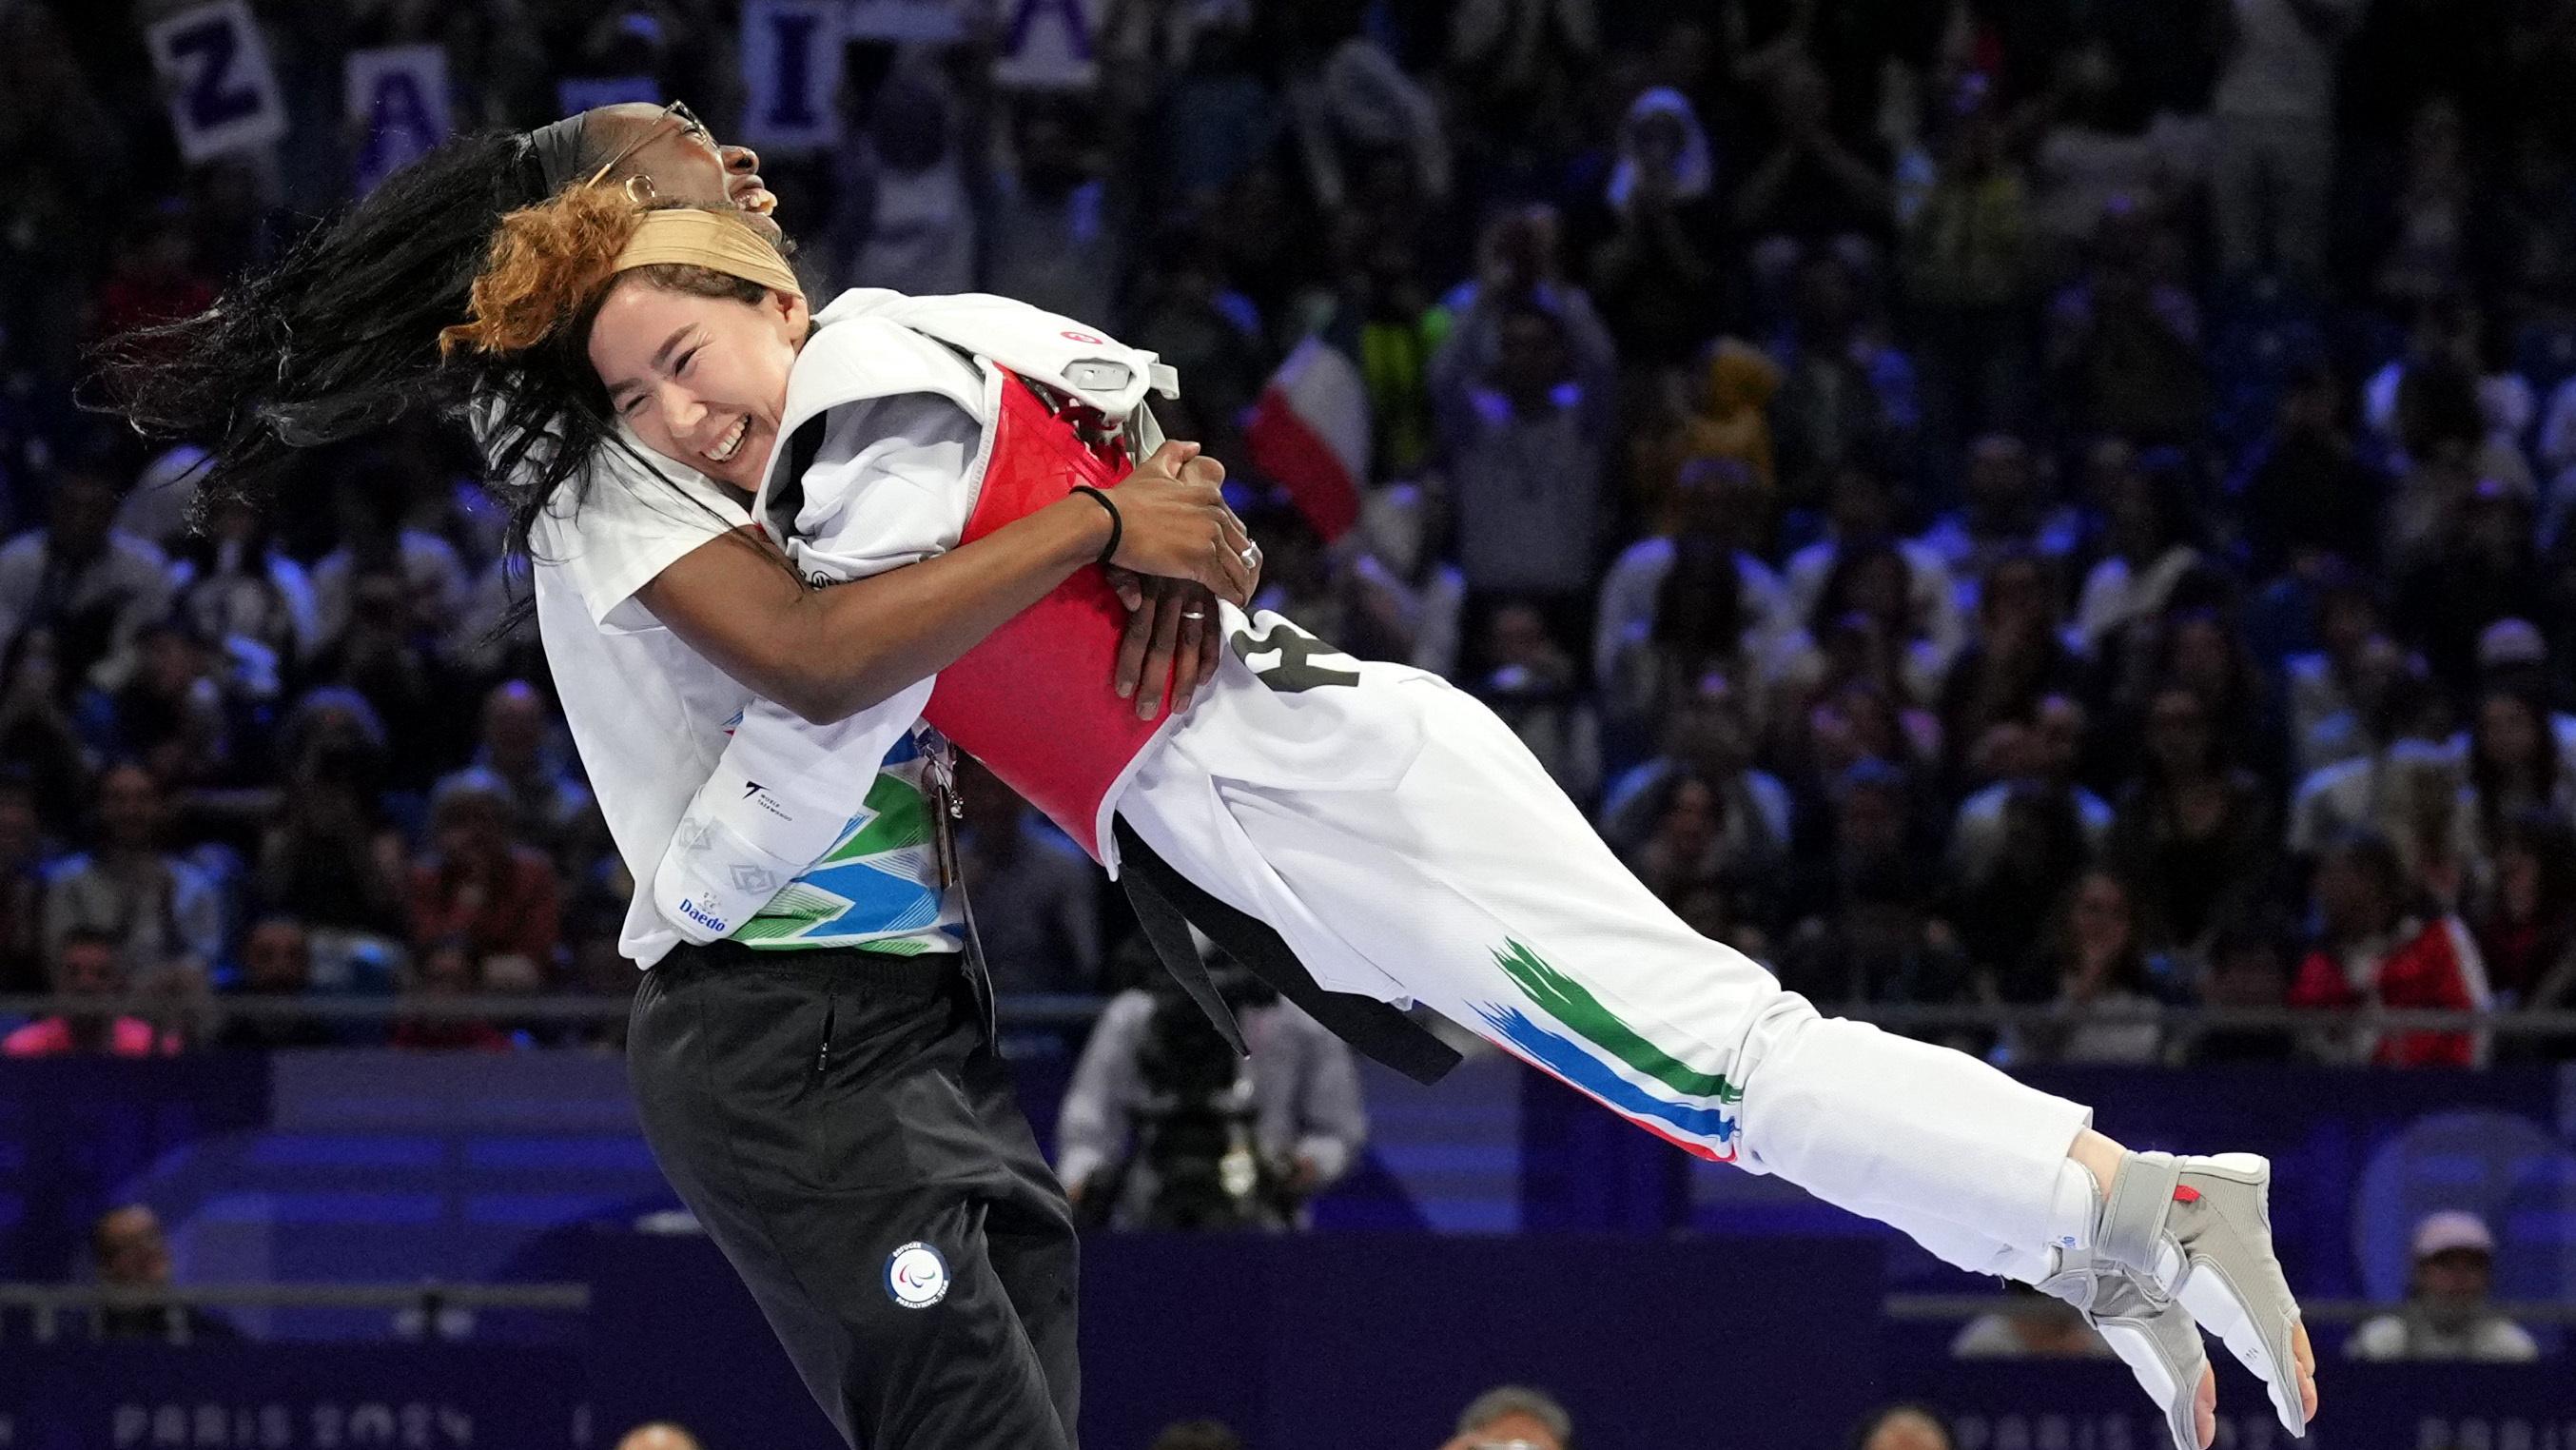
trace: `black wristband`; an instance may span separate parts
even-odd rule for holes
[[[1111,524],[1111,535],[1095,560],[1096,565],[1108,566],[1116,553],[1123,538],[1123,522],[1119,512],[1106,491],[1093,486],[1078,484],[1073,486],[1073,491],[1092,496],[1108,514]]]

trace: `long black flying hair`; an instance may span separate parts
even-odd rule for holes
[[[486,131],[455,138],[388,178],[357,205],[306,233],[274,265],[241,278],[203,313],[111,338],[94,356],[102,408],[122,414],[146,438],[195,440],[212,455],[192,506],[192,525],[235,502],[267,514],[290,484],[307,449],[346,441],[418,412],[460,421],[480,394],[503,424],[488,458],[493,482],[507,486],[518,544],[545,497],[579,466],[587,448],[534,449],[535,429],[508,430],[507,421],[525,411],[511,401],[508,374],[441,364],[438,333],[466,316],[469,290],[504,214],[545,199],[564,179],[600,165],[613,138],[576,116],[532,133]]]

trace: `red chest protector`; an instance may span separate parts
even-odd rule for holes
[[[1155,720],[1138,720],[1133,701],[1118,698],[1109,678],[1128,615],[1098,566],[1085,566],[940,672],[923,718],[1057,824],[1097,860],[1107,860],[1106,801],[1169,716],[1168,686]],[[990,457],[960,543],[970,543],[1067,496],[1077,484],[1109,489],[1126,469],[1083,440],[1068,417],[1054,413],[1025,382],[1005,370]]]

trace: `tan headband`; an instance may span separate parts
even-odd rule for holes
[[[672,263],[700,266],[802,297],[802,288],[777,251],[742,222],[717,212],[693,208],[667,208],[645,212],[635,232],[612,265],[616,273],[650,265]]]

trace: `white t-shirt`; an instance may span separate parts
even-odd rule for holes
[[[650,881],[692,796],[723,753],[728,726],[754,696],[657,621],[633,595],[687,552],[750,521],[742,504],[695,471],[665,463],[658,478],[618,448],[602,448],[578,493],[568,484],[536,520],[530,539],[538,627],[566,720],[620,855],[637,881]],[[618,943],[622,954],[648,968],[680,939],[657,915],[647,892],[635,892]]]

